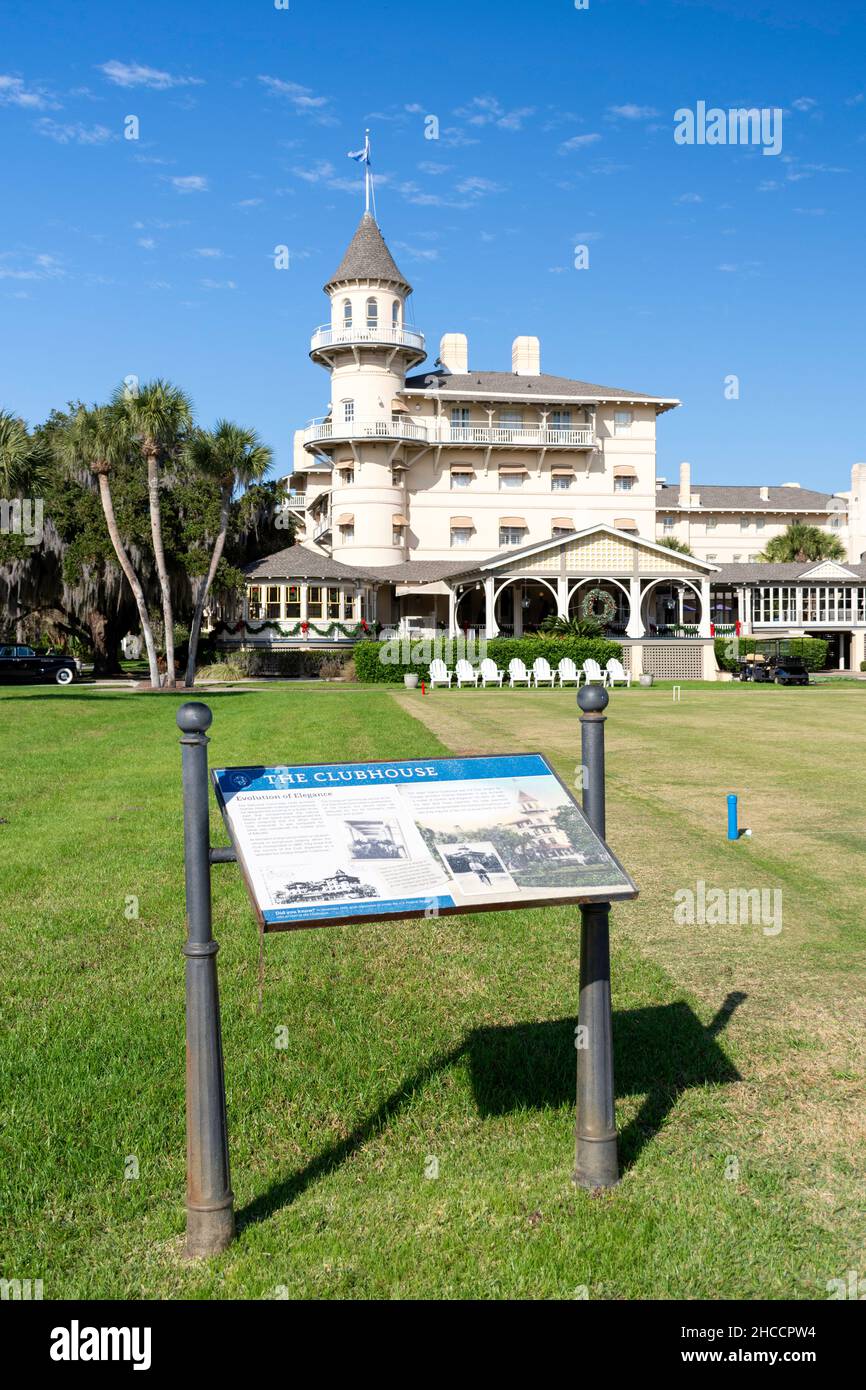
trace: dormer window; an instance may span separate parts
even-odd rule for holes
[[[378,326],[378,301],[373,296],[366,301],[366,325],[369,330],[375,330]]]
[[[342,311],[343,317],[343,326],[346,331],[352,329],[352,303],[347,297],[343,302],[343,307]]]

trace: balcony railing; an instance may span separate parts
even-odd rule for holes
[[[315,543],[326,535],[330,533],[332,529],[331,517],[328,515],[317,522],[314,527],[312,538]]]
[[[432,444],[450,444],[486,446],[592,448],[595,442],[592,426],[563,429],[534,427],[455,425],[428,420],[423,423],[407,419],[366,421],[338,422],[326,418],[312,421],[303,433],[305,446],[333,440],[374,438],[411,440]]]
[[[300,492],[289,492],[283,495],[282,503],[283,507],[289,509],[302,511],[306,510],[307,502],[307,497],[306,493]]]
[[[359,327],[342,326],[335,328],[330,325],[322,325],[316,329],[311,338],[310,349],[311,354],[322,349],[340,345],[349,346],[369,344],[404,347],[423,353],[425,349],[424,335],[414,330],[398,327]]]
[[[334,440],[379,438],[384,439],[406,439],[427,442],[429,437],[425,426],[403,419],[393,421],[384,419],[372,421],[335,422],[327,419],[310,422],[304,433],[304,443],[308,445]]]

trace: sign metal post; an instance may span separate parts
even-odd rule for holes
[[[206,704],[188,701],[178,711],[176,719],[181,728],[187,935],[183,950],[186,961],[186,995],[187,1257],[202,1257],[221,1253],[232,1241],[235,1229],[233,1199],[230,1181],[225,1089],[216,960],[218,947],[211,930],[211,865],[216,853],[210,849],[207,733],[213,714]]]
[[[575,1184],[590,1189],[614,1186],[619,1180],[616,1127],[615,1122],[609,924],[610,903],[593,903],[581,906],[580,987],[578,1026]],[[608,691],[599,684],[585,684],[576,694],[580,709],[582,764],[584,769],[583,808],[590,825],[603,840],[605,835],[604,711],[609,701]]]

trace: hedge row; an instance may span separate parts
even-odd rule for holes
[[[402,683],[404,674],[415,672],[422,679],[427,677],[431,658],[440,657],[451,670],[456,661],[465,655],[476,667],[482,656],[492,658],[500,669],[506,669],[511,658],[520,658],[528,668],[537,657],[545,657],[554,669],[563,657],[569,657],[579,666],[587,659],[595,659],[603,667],[609,659],[622,657],[622,646],[618,643],[599,638],[556,638],[540,636],[528,636],[520,638],[490,638],[479,651],[480,644],[466,643],[461,639],[409,639],[384,642],[362,641],[354,646],[353,653],[358,681],[374,683]]]
[[[715,654],[719,667],[723,670],[731,671],[736,670],[739,659],[756,650],[767,649],[767,640],[751,637],[716,637],[715,642]],[[804,637],[785,639],[787,654],[801,658],[809,671],[822,671],[826,665],[828,646],[827,639]]]
[[[229,660],[243,670],[244,674],[250,676],[317,677],[323,665],[327,667],[326,674],[334,674],[338,665],[343,666],[353,658],[353,650],[282,650],[252,649],[240,650],[236,649],[223,649],[219,656]]]

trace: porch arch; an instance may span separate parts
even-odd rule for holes
[[[617,635],[624,635],[629,627],[633,616],[631,595],[628,587],[620,581],[608,576],[588,576],[571,583],[567,592],[566,613],[569,618],[580,615],[578,593],[586,586],[600,588],[606,592],[615,591],[612,595],[617,605],[617,610],[610,623],[605,627]],[[572,615],[572,605],[577,599],[576,612]]]
[[[493,610],[496,627],[505,635],[510,627],[514,635],[521,636],[524,630],[534,631],[549,613],[556,615],[559,610],[557,589],[554,583],[545,578],[532,576],[512,576],[494,583]],[[512,589],[509,618],[506,605],[503,613],[502,597],[508,589]],[[529,600],[529,607],[524,610],[522,602],[524,589]],[[519,590],[521,603],[516,602],[516,595]]]
[[[702,620],[706,617],[701,589],[695,581],[682,576],[658,577],[647,585],[641,597],[641,617],[647,634],[652,635],[661,628],[672,625],[700,627]],[[651,597],[659,586],[667,586],[676,593],[676,611],[672,616],[672,621],[658,618],[657,599],[651,602]],[[687,616],[683,600],[687,590],[693,597],[694,613]]]

